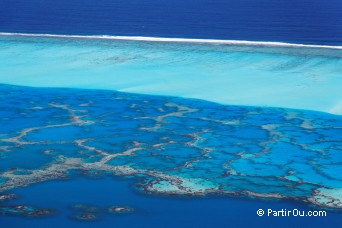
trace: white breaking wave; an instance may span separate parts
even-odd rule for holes
[[[16,36],[39,37],[69,38],[92,39],[115,40],[139,41],[158,42],[167,42],[190,43],[203,43],[214,44],[235,45],[254,46],[277,47],[300,48],[318,48],[331,49],[342,50],[342,46],[325,45],[303,44],[298,44],[282,42],[276,42],[256,41],[234,40],[207,39],[178,38],[151,37],[139,36],[123,36],[101,35],[69,35],[47,34],[41,34],[19,33],[12,33],[0,32],[0,36]]]

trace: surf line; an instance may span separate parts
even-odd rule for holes
[[[254,41],[240,40],[232,40],[210,39],[203,39],[181,38],[174,38],[156,37],[134,36],[123,36],[101,35],[71,35],[49,34],[41,34],[19,33],[14,33],[0,32],[0,36],[13,36],[36,37],[41,37],[64,38],[91,39],[114,40],[136,41],[157,42],[166,42],[189,43],[197,43],[230,45],[251,46],[277,47],[292,48],[312,48],[329,49],[342,50],[342,46],[325,45],[305,44],[300,44],[281,42]]]

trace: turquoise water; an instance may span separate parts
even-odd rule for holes
[[[67,0],[0,0],[0,226],[18,228],[29,227],[168,227],[338,227],[342,222],[342,152],[342,46],[324,46],[329,45],[342,45],[342,0],[242,0],[238,1],[220,0],[143,0]],[[257,216],[256,210],[270,210],[325,210],[328,216],[318,217],[289,217]]]
[[[295,108],[328,112],[338,114],[342,114],[342,104],[340,88],[342,81],[342,50],[322,48],[311,48],[241,45],[225,45],[193,43],[121,41],[91,39],[59,38],[11,36],[0,36],[0,67],[1,71],[0,82],[8,84],[42,87],[62,87],[77,88],[106,89],[147,94],[178,96],[188,98],[197,98],[229,105],[244,105]]]
[[[213,227],[228,223],[236,227],[246,227],[250,223],[268,227],[286,227],[294,225],[318,227],[341,223],[342,189],[341,163],[342,107],[340,90],[341,78],[341,50],[332,48],[296,47],[201,43],[167,42],[12,36],[0,36],[0,84],[0,111],[0,214],[7,227],[64,226],[69,227],[94,226],[105,227],[110,224],[119,227]],[[315,210],[327,210],[330,218],[274,218],[257,216],[255,211],[260,208]],[[112,206],[123,206],[134,209],[133,213],[121,214],[107,213]],[[1,194],[13,194],[19,198],[4,201]],[[90,216],[87,221],[80,221],[80,216]]]

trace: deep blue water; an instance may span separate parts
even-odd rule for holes
[[[339,45],[342,45],[342,0],[158,0],[0,0],[0,32],[42,33],[92,35],[121,35],[167,37],[227,39]],[[197,197],[182,197],[151,195],[142,194],[132,189],[137,180],[123,180],[110,177],[95,179],[76,177],[69,180],[49,181],[14,189],[9,192],[18,194],[19,198],[7,204],[25,204],[41,207],[53,208],[57,212],[54,216],[43,218],[31,218],[16,216],[0,216],[1,227],[169,227],[336,227],[342,223],[341,212],[328,211],[328,217],[258,217],[255,212],[259,208],[311,210],[310,206],[293,201],[267,201],[259,199],[225,197],[215,196],[203,198]],[[330,131],[341,121],[323,118],[323,114],[300,113],[314,120],[315,124],[327,126],[328,131],[317,129],[314,134],[303,136],[307,132],[300,128],[279,128],[284,134],[284,143],[273,149],[279,153],[270,153],[269,158],[274,163],[285,160],[291,153],[283,153],[279,156],[280,152],[287,151],[304,154],[300,159],[289,162],[301,178],[306,178],[308,183],[317,182],[340,186],[340,182],[325,179],[310,169],[311,163],[297,165],[298,161],[318,160],[323,173],[335,177],[340,176],[339,165],[329,163],[341,160],[339,147],[334,148],[330,145],[316,145],[324,147],[330,157],[315,157],[296,148],[283,149],[287,138],[295,137],[299,144],[309,145],[318,136],[324,136],[326,140],[340,140],[338,131]],[[35,132],[27,136],[24,140],[33,141],[43,138],[49,141],[65,140],[73,142],[67,146],[53,143],[54,154],[42,154],[43,149],[50,148],[43,142],[43,146],[18,146],[8,155],[2,151],[0,172],[19,166],[19,171],[41,167],[47,163],[60,160],[53,160],[55,153],[60,153],[68,157],[81,157],[72,137],[79,138],[81,133],[71,127],[66,131],[50,128]],[[44,124],[50,121],[56,124],[68,120],[69,116],[64,110],[58,112],[52,108],[45,112],[32,106],[33,96],[25,96],[24,88],[15,99],[0,100],[2,105],[14,109],[7,112],[4,107],[0,112],[1,122],[0,133],[10,137],[20,129]],[[312,185],[284,186],[282,182],[299,181],[289,173],[287,179],[254,180],[252,175],[252,183],[243,182],[239,179],[226,180],[227,186],[238,192],[237,187],[260,190],[265,192],[281,188],[282,193],[292,195],[301,199],[303,193],[311,192]],[[95,126],[89,125],[82,126],[83,131],[101,139],[97,141],[90,141],[86,145],[121,151],[125,141],[129,141],[136,134],[131,134],[138,124],[149,125],[150,121],[140,120],[133,122],[121,122],[114,126],[121,129],[122,137],[116,137],[116,144],[111,144],[111,138],[102,138],[101,134],[111,132],[112,128],[99,131],[104,125]],[[86,223],[68,218],[75,212],[69,207],[76,203],[83,203],[102,208],[106,208],[112,205],[128,205],[137,209],[133,214],[120,216],[99,213],[99,221]],[[271,173],[278,176],[287,174],[278,174],[279,168],[271,166],[258,166],[258,162],[267,164],[262,158],[250,164],[243,159],[233,164],[235,169],[242,172]],[[214,121],[210,126],[227,138],[246,140],[246,134],[255,139],[268,137],[253,127],[237,130],[232,126],[232,135],[224,135]],[[184,127],[186,123],[200,129],[205,122],[188,120],[184,123],[174,117],[169,117],[166,128],[172,129],[181,127],[182,132],[193,130]],[[284,120],[271,112],[260,115],[250,115],[248,121],[261,125],[264,117],[272,123]],[[137,164],[156,169],[163,167],[155,155],[155,160],[137,156]],[[198,144],[221,146],[222,142],[217,135],[203,135],[209,140]],[[96,117],[106,110],[109,99],[102,102],[94,102],[98,106],[90,114]],[[198,170],[194,175],[201,176],[204,168],[212,171],[205,174],[218,172],[211,167],[212,163],[199,163]],[[211,115],[220,120],[224,115],[216,114],[209,109],[197,115]],[[166,148],[164,152],[181,159],[174,147]],[[157,137],[153,133],[143,135],[147,142],[156,141]],[[258,146],[246,143],[245,151],[258,151]],[[77,100],[66,100],[56,97],[57,101],[70,105]],[[151,116],[156,113],[147,107],[143,109],[145,115]],[[116,123],[116,117],[104,116],[106,121]],[[291,125],[300,125],[299,119],[292,119]],[[181,144],[187,140],[172,134]],[[116,162],[127,163],[130,159],[117,159]],[[230,147],[233,154],[238,151],[238,147]],[[80,102],[88,96],[81,95],[77,98]],[[45,101],[42,96],[38,96],[37,103]],[[173,111],[172,107],[165,106],[167,112]],[[19,117],[14,121],[7,121],[13,116]],[[153,108],[165,104],[156,102]],[[6,180],[0,177],[0,187]],[[186,154],[196,153],[192,150],[186,150]],[[240,117],[239,108],[233,108]],[[223,159],[232,159],[229,154]],[[3,142],[4,147],[12,144]],[[172,135],[169,131],[160,133]],[[213,153],[213,159],[220,155]],[[121,106],[112,106],[122,110]],[[289,164],[277,164],[284,167]],[[113,161],[110,165],[116,165]]]
[[[65,181],[56,181],[34,185],[29,188],[19,189],[13,191],[21,197],[13,202],[49,207],[53,206],[57,211],[56,215],[51,217],[36,219],[21,217],[9,217],[1,216],[1,222],[7,228],[30,227],[49,227],[53,228],[66,227],[117,227],[121,228],[130,227],[138,228],[153,227],[159,228],[190,227],[202,228],[215,227],[252,227],[273,227],[285,228],[292,227],[332,227],[342,223],[341,212],[328,211],[328,217],[258,217],[255,212],[260,208],[266,210],[270,207],[274,210],[295,209],[308,211],[309,209],[303,205],[290,202],[262,201],[221,197],[202,198],[198,197],[156,197],[139,194],[131,188],[131,181],[108,177],[100,180],[94,180],[86,178],[81,178]],[[99,207],[106,207],[117,204],[122,205],[130,205],[136,207],[136,212],[129,215],[110,215],[103,213],[99,213],[99,220],[92,222],[80,222],[67,217],[77,212],[69,207],[78,203]]]
[[[267,41],[282,41],[296,43],[334,44],[342,44],[342,0],[336,0],[231,0],[115,0],[62,0],[58,1],[52,0],[0,0],[0,32],[50,33],[56,34],[109,35],[123,35],[196,38],[210,38]]]

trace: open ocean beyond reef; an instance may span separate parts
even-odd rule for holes
[[[342,222],[342,0],[337,0],[115,0],[0,0],[0,227],[8,228],[45,227],[204,227],[340,227]],[[303,215],[276,216],[268,211],[295,211]],[[313,210],[326,216],[308,216]],[[256,214],[259,209],[265,210],[263,216]]]

